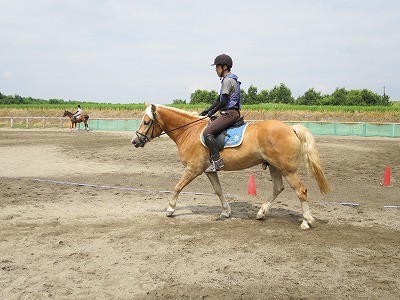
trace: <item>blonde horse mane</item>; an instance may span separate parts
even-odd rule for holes
[[[158,108],[174,111],[173,112],[179,113],[179,114],[191,117],[199,118],[200,120],[201,116],[194,112],[191,112],[176,108],[162,105],[158,104],[156,105],[154,105]]]

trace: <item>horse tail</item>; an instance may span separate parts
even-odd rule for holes
[[[293,125],[292,127],[299,139],[301,143],[302,147],[302,152],[308,169],[313,175],[317,182],[319,188],[322,194],[326,194],[330,192],[330,187],[324,174],[321,162],[320,161],[317,148],[316,146],[314,137],[306,127],[302,125]]]

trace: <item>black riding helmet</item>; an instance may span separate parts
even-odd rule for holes
[[[233,64],[232,58],[228,55],[224,54],[220,54],[222,55],[218,55],[215,59],[214,62],[215,63],[210,66],[219,65],[225,65],[230,69],[232,68]]]

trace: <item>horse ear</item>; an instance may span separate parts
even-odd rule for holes
[[[154,117],[156,114],[156,106],[152,104],[151,105],[151,111]]]
[[[151,104],[147,102],[144,103],[145,107],[147,107],[151,105]]]

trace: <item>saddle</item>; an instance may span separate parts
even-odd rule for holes
[[[228,129],[230,128],[234,128],[239,127],[245,124],[244,119],[243,115],[242,117],[241,115],[238,120],[229,127]],[[218,118],[218,116],[217,115],[213,115],[212,117],[211,115],[210,122],[212,122]]]
[[[74,121],[78,121],[79,119],[79,117],[82,121],[85,120],[89,119],[89,115],[85,114],[85,115],[74,116],[73,119],[74,117]]]
[[[248,124],[244,122],[244,119],[242,115],[239,119],[226,130],[221,133],[216,137],[218,144],[219,151],[220,151],[225,148],[234,147],[235,147],[239,146],[242,142],[245,130],[247,128]],[[200,138],[203,145],[207,147],[204,141],[203,133],[204,129],[203,129],[200,135]],[[218,116],[213,116],[215,117],[212,117],[210,122],[214,121],[217,117]]]

